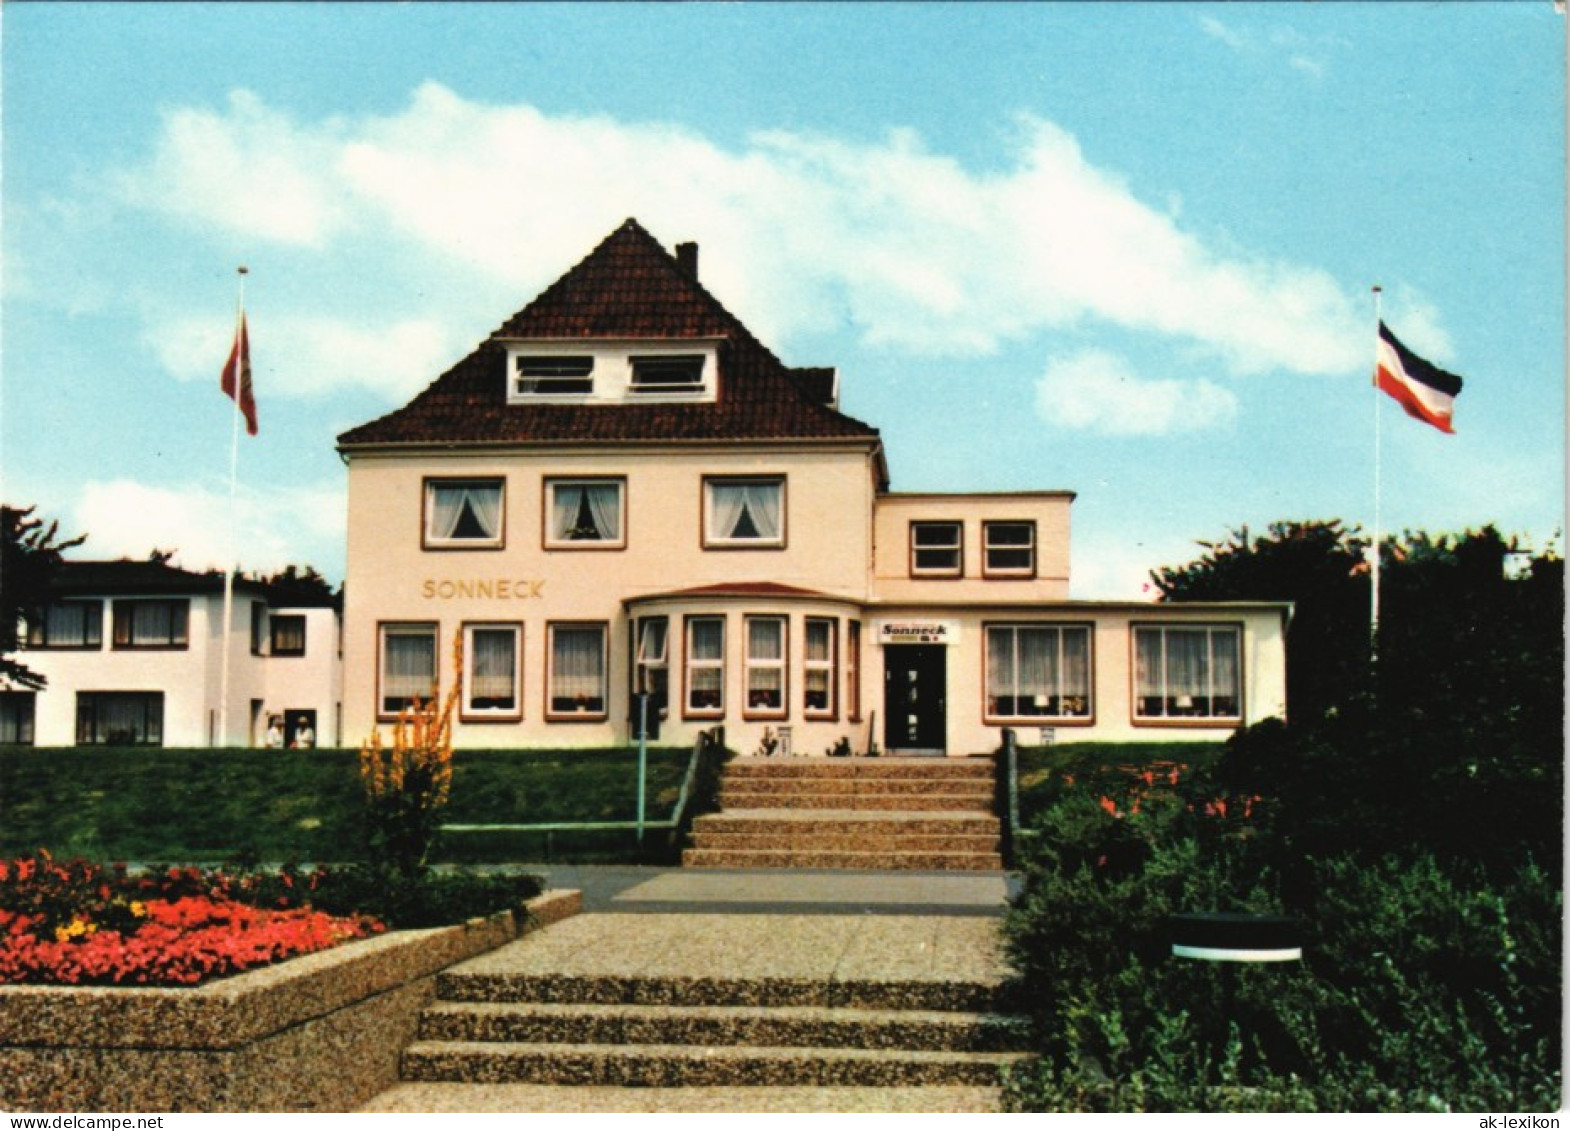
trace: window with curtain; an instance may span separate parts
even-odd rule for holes
[[[668,656],[668,620],[662,616],[642,619],[638,626],[636,661],[637,683],[634,691],[649,694],[649,711],[664,714],[668,706],[669,665]]]
[[[623,529],[624,482],[616,479],[574,480],[547,479],[545,484],[546,498],[547,545],[552,547],[585,548],[618,547],[625,544]]]
[[[757,717],[777,717],[786,714],[786,618],[771,616],[750,616],[745,619],[747,645],[745,671],[747,694],[747,714]]]
[[[32,745],[34,741],[34,724],[36,701],[35,692],[0,692],[0,745]]]
[[[393,717],[411,705],[415,699],[428,703],[436,693],[437,679],[436,652],[437,626],[433,624],[389,624],[381,627],[381,647],[379,713],[384,717]]]
[[[604,718],[607,712],[606,627],[602,625],[568,625],[554,624],[549,627],[550,666],[548,700],[552,716],[576,719]]]
[[[521,627],[517,625],[465,625],[464,648],[465,655],[463,713],[467,717],[497,716],[512,719],[521,716],[520,676],[521,666]]]
[[[986,629],[985,697],[988,721],[1046,720],[1053,719],[1068,720],[1091,717],[1090,626],[1010,625],[989,625]]]
[[[1035,572],[1036,527],[1034,522],[1025,521],[983,522],[984,573],[988,576],[1033,576]]]
[[[117,649],[158,648],[186,648],[188,644],[189,599],[170,600],[117,600],[113,602],[114,625],[113,647]]]
[[[1233,720],[1241,718],[1241,630],[1235,626],[1184,626],[1143,626],[1135,628],[1135,715],[1141,719],[1212,719]]]
[[[686,621],[686,713],[692,715],[719,716],[724,714],[724,684],[725,622],[723,617],[692,617]]]
[[[845,655],[846,681],[846,703],[847,717],[852,721],[859,721],[861,717],[861,681],[860,666],[861,622],[856,620],[847,621],[847,643]]]
[[[79,692],[77,696],[77,744],[82,745],[161,745],[163,741],[164,696],[162,692]]]
[[[503,543],[503,481],[497,478],[466,480],[453,479],[427,480],[425,486],[425,546],[443,548],[500,548]]]
[[[304,615],[296,614],[279,615],[275,614],[270,619],[271,654],[275,656],[304,656],[306,649],[306,619]]]
[[[103,602],[99,601],[67,600],[48,605],[39,616],[28,622],[26,640],[29,649],[98,649],[102,647]]]
[[[779,547],[785,545],[785,480],[781,477],[756,479],[708,479],[704,480],[705,500],[705,545],[725,547]]]
[[[953,521],[939,522],[913,522],[910,526],[911,575],[924,577],[960,577],[963,573],[962,523]]]
[[[836,623],[833,619],[808,617],[805,621],[804,638],[804,710],[808,717],[831,717],[835,715],[834,689],[836,685]]]

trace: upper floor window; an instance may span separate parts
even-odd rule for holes
[[[938,522],[913,522],[910,527],[911,575],[918,577],[960,577],[963,572],[963,552],[962,523],[953,521]]]
[[[618,548],[625,545],[624,518],[624,481],[617,479],[547,479],[545,483],[546,501],[547,546],[573,548]]]
[[[267,636],[268,612],[266,604],[261,601],[252,601],[250,605],[250,654],[259,656],[264,654],[264,648]]]
[[[515,356],[514,392],[521,397],[541,396],[586,395],[593,392],[594,357],[576,356]]]
[[[704,388],[704,357],[700,355],[666,355],[662,356],[635,356],[631,358],[631,391],[636,394],[655,393],[686,393],[701,392]]]
[[[1141,720],[1238,720],[1241,716],[1241,630],[1235,626],[1153,626],[1135,627],[1135,718]]]
[[[986,629],[985,701],[987,721],[1063,719],[1088,719],[1092,713],[1089,626],[989,625]]]
[[[481,479],[431,479],[425,483],[425,502],[424,543],[427,548],[500,548],[503,544],[503,481],[498,478]]]
[[[785,481],[783,476],[751,479],[730,479],[708,478],[704,479],[704,546],[724,548],[781,547],[785,545]]]
[[[984,575],[990,577],[1031,577],[1035,575],[1036,533],[1035,523],[1030,521],[1000,521],[983,523],[984,561]]]
[[[188,644],[189,599],[138,599],[134,600],[117,600],[113,602],[114,625],[113,647],[117,649],[158,648],[186,648]]]
[[[27,628],[27,647],[34,649],[99,649],[102,645],[103,605],[101,601],[66,600],[53,603],[44,608],[39,616],[29,621]]]
[[[296,614],[283,615],[275,614],[270,617],[270,651],[273,656],[304,656],[306,648],[306,619],[304,615]]]

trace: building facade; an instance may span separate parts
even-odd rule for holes
[[[644,717],[663,742],[688,743],[700,729],[725,724],[732,748],[806,754],[851,750],[962,755],[996,748],[1007,726],[1037,739],[1212,738],[1285,711],[1286,604],[1275,603],[1145,604],[1069,599],[1071,493],[895,494],[877,430],[839,411],[835,370],[786,367],[699,283],[695,244],[668,252],[631,220],[406,406],[339,437],[349,488],[344,650],[344,730],[351,744],[462,668],[459,746],[604,746],[628,742]]]
[[[146,745],[187,747],[265,745],[271,719],[279,723],[277,744],[336,744],[341,738],[340,616],[335,600],[317,593],[238,579],[232,589],[229,634],[228,712],[223,711],[224,602],[222,574],[189,572],[157,561],[74,561],[61,564],[53,580],[51,602],[25,630],[22,662],[48,680],[44,690],[0,690],[0,744],[51,746],[88,745]]]

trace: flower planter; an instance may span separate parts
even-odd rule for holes
[[[434,996],[434,975],[443,968],[509,942],[525,932],[575,914],[581,907],[580,892],[549,892],[526,904],[527,916],[506,913],[439,929],[392,932],[191,988],[0,986],[0,1109],[42,1111],[340,1111],[352,1109],[397,1081],[399,1053],[412,1038],[417,1015]]]

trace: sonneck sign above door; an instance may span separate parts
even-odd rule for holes
[[[959,634],[959,624],[954,621],[930,620],[913,618],[880,622],[877,627],[879,643],[884,645],[899,644],[916,644],[949,645],[957,642]]]

